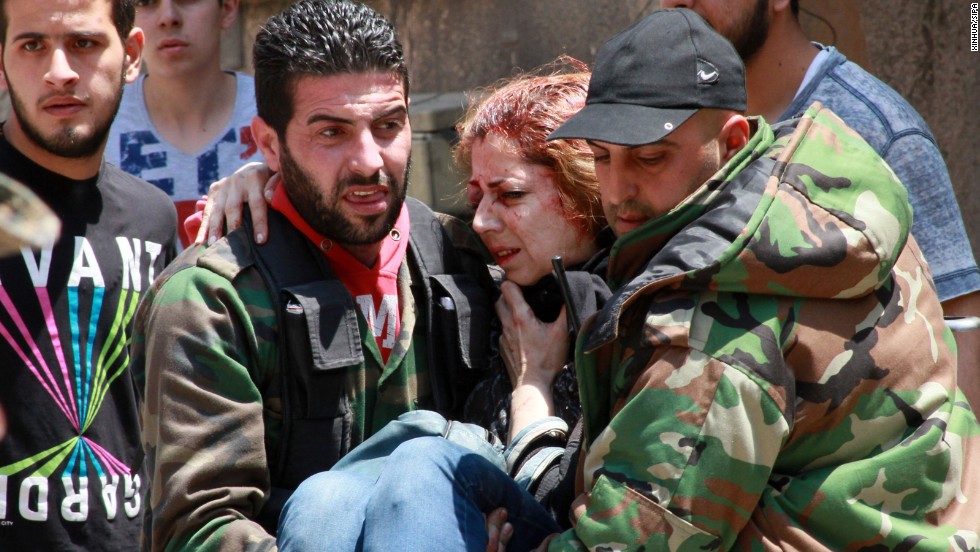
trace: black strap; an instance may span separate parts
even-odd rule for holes
[[[446,231],[431,209],[419,200],[410,197],[406,199],[411,223],[410,242],[417,267],[425,279],[430,275],[443,274],[458,274],[464,272],[461,260]]]
[[[421,307],[425,314],[426,328],[430,344],[427,355],[433,403],[431,407],[450,418],[459,418],[462,414],[463,404],[480,374],[485,372],[489,363],[489,347],[491,311],[489,280],[467,272],[460,255],[442,223],[428,206],[413,198],[408,198],[407,203],[411,220],[410,251],[414,266],[418,271],[427,301]]]
[[[271,532],[275,532],[282,504],[295,487],[307,477],[329,468],[350,448],[351,416],[346,393],[346,367],[363,362],[363,352],[354,302],[346,288],[336,276],[322,253],[279,212],[269,211],[269,240],[261,247],[248,240],[256,267],[274,298],[279,326],[278,340],[280,375],[271,385],[278,385],[283,415],[280,444],[276,461],[269,464],[273,492],[257,519]],[[252,219],[246,214],[242,231],[252,236]]]

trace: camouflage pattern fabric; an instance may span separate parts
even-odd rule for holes
[[[615,295],[585,329],[577,345],[576,359],[586,420],[586,450],[581,463],[579,513],[574,526],[551,543],[548,550],[809,550],[977,550],[980,507],[980,472],[976,471],[980,427],[955,382],[955,344],[945,324],[927,264],[908,232],[912,218],[905,191],[888,166],[836,116],[815,103],[799,121],[772,130],[759,118],[751,143],[706,184],[673,211],[624,236],[615,244],[609,269]]]
[[[255,520],[270,492],[270,471],[280,447],[282,413],[275,305],[248,251],[246,233],[240,229],[206,249],[198,247],[184,251],[156,281],[138,311],[132,355],[134,375],[145,396],[142,406],[143,437],[151,483],[143,529],[144,550],[275,550],[275,540]],[[347,397],[353,413],[352,447],[400,415],[415,409],[419,401],[429,400],[424,336],[414,331],[420,320],[411,288],[412,273],[407,262],[403,262],[398,281],[402,329],[387,366],[381,366],[381,355],[361,313],[357,313],[366,363],[348,368]],[[474,235],[459,220],[441,216],[439,220],[465,258],[483,253]]]
[[[53,246],[60,234],[61,222],[55,213],[31,190],[19,182],[0,172],[0,258],[19,252],[21,247],[40,249]]]

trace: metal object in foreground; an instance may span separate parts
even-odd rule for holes
[[[16,253],[22,247],[29,247],[39,249],[52,246],[60,234],[61,223],[58,217],[40,198],[24,185],[6,175],[0,173],[0,258]]]
[[[561,256],[553,256],[552,259],[553,272],[558,282],[563,299],[567,309],[566,314],[576,337],[580,331],[581,324],[567,278],[564,264]]]

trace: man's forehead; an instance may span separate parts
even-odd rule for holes
[[[366,113],[394,111],[399,107],[407,109],[407,102],[402,81],[398,76],[388,73],[372,72],[368,73],[342,74],[326,76],[318,76],[308,75],[299,77],[295,83],[294,96],[296,107],[306,110],[321,110]]]
[[[4,0],[4,9],[8,24],[7,35],[30,33],[46,36],[83,33],[88,34],[111,31],[114,27],[111,0],[44,0],[40,3],[36,0]]]

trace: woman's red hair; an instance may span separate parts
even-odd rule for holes
[[[584,63],[563,55],[555,61],[533,72],[507,79],[488,89],[478,91],[465,116],[456,127],[461,139],[453,152],[457,165],[467,174],[472,171],[471,159],[473,144],[491,134],[508,139],[517,146],[516,152],[525,161],[546,167],[553,172],[566,217],[590,236],[595,236],[605,224],[591,150],[583,140],[563,140],[547,141],[547,136],[578,111],[584,107],[590,75]]]

